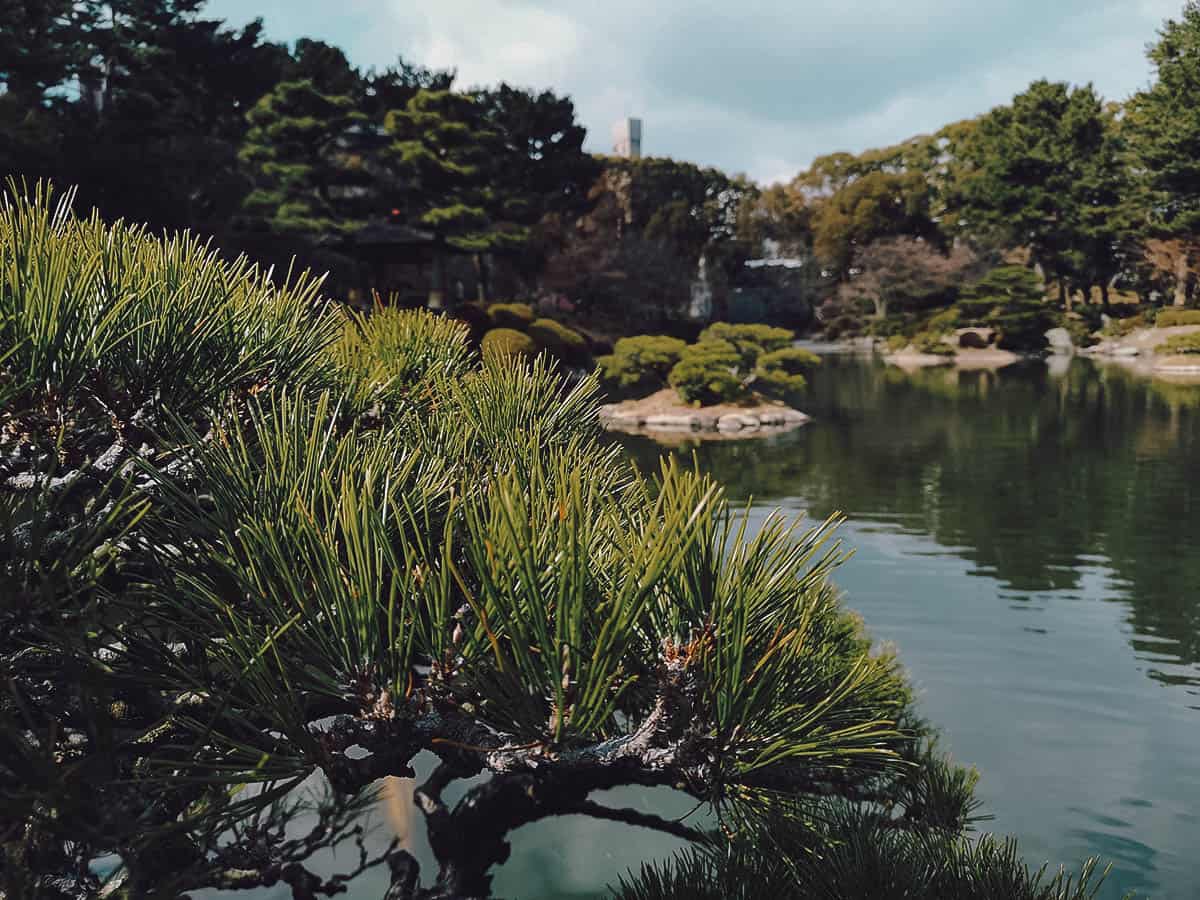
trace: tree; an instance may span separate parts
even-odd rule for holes
[[[904,234],[936,240],[936,228],[930,217],[930,192],[924,176],[918,172],[893,173],[882,171],[869,171],[863,175],[849,181],[817,205],[812,221],[815,252],[824,263],[844,275],[848,270],[856,249],[880,238]]]
[[[131,226],[76,219],[43,192],[0,203],[0,336],[3,397],[0,586],[6,600],[0,632],[0,885],[7,896],[164,896],[289,884],[295,897],[334,896],[366,868],[387,866],[394,900],[485,897],[512,830],[550,816],[583,815],[666,832],[727,857],[738,878],[785,864],[801,885],[821,878],[840,897],[876,870],[830,863],[850,847],[886,845],[888,862],[919,887],[935,871],[945,897],[985,879],[1018,900],[1089,897],[1073,887],[1040,891],[1014,853],[979,859],[962,833],[972,819],[974,775],[934,754],[896,658],[874,647],[828,577],[844,555],[831,541],[833,522],[800,533],[777,516],[751,537],[717,485],[669,463],[651,480],[596,441],[595,383],[568,386],[545,365],[496,356],[474,361],[460,325],[421,311],[355,316],[321,300],[312,281],[277,287],[243,261],[227,264],[194,238],[156,239]],[[379,777],[408,774],[422,752],[438,761],[416,792],[439,871],[423,885],[414,859],[394,844],[378,855],[353,854],[352,871],[324,880],[305,866],[314,852],[361,836],[354,823]],[[709,806],[724,832],[605,804],[591,794],[620,785],[672,787]],[[694,896],[684,856],[651,896]],[[304,785],[324,785],[324,794],[305,804]],[[446,791],[464,780],[462,800],[452,804]]]
[[[403,189],[410,220],[433,232],[438,241],[476,254],[522,246],[528,235],[526,226],[492,218],[497,206],[489,175],[500,153],[500,135],[487,126],[479,96],[448,91],[420,90],[403,110],[393,110],[386,118],[386,130],[395,138],[389,152],[397,174],[406,183]],[[441,271],[436,272],[429,302],[440,307],[444,290]]]
[[[1046,302],[1044,288],[1036,272],[1026,267],[1009,265],[995,268],[979,281],[963,290],[959,303],[964,323],[996,328],[999,333],[997,345],[1003,349],[1035,351],[1044,349],[1047,343],[1045,333],[1055,322]]]
[[[868,301],[873,307],[875,319],[884,319],[890,314],[907,314],[952,300],[955,289],[975,262],[974,254],[965,247],[959,246],[944,254],[924,240],[902,236],[877,240],[861,248],[855,255],[851,278],[839,286],[839,297],[844,302]]]
[[[247,115],[250,127],[238,156],[250,173],[255,187],[242,204],[248,217],[248,227],[290,235],[313,237],[352,227],[356,222],[346,220],[339,214],[334,190],[353,176],[337,144],[351,126],[365,118],[355,108],[353,97],[324,95],[311,80],[283,82],[256,104]]]
[[[1059,283],[1061,301],[1069,305],[1068,281],[1073,279],[1083,287],[1099,286],[1107,298],[1108,284],[1116,273],[1117,246],[1121,236],[1125,195],[1124,170],[1112,116],[1090,85],[1078,88],[1041,80],[1016,97],[1010,106],[997,108],[982,119],[961,148],[969,166],[959,182],[960,195],[956,199],[958,225],[976,236],[995,235],[1005,247],[1029,247],[1033,262]]]
[[[1126,127],[1139,188],[1143,191],[1149,237],[1161,240],[1178,241],[1193,248],[1200,244],[1200,117],[1200,3],[1188,0],[1179,20],[1167,20],[1148,55],[1157,73],[1153,86],[1132,96],[1126,107]],[[1181,306],[1186,304],[1195,284],[1195,270],[1187,262],[1195,250],[1184,249],[1173,255],[1176,262],[1174,303]]]

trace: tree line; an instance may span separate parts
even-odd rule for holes
[[[237,29],[203,16],[204,0],[0,0],[0,130],[0,169],[79,186],[78,202],[105,216],[216,235],[221,246],[276,262],[294,255],[315,266],[329,265],[333,239],[383,217],[422,228],[464,253],[502,255],[524,293],[557,295],[626,331],[683,318],[698,260],[707,257],[722,315],[724,288],[763,247],[807,261],[796,302],[822,308],[822,320],[842,330],[908,317],[954,298],[956,286],[1003,262],[1030,267],[1063,309],[1110,309],[1114,297],[1150,305],[1195,303],[1200,274],[1200,5],[1190,0],[1149,49],[1155,80],[1123,103],[1106,100],[1091,87],[1039,80],[1001,108],[888,148],[822,156],[788,183],[762,187],[741,176],[670,159],[625,160],[595,156],[582,149],[586,135],[569,97],[514,87],[460,88],[452,71],[431,70],[402,59],[382,70],[357,68],[337,46],[306,38],[289,47],[266,39],[261,21]]]

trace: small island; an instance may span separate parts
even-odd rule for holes
[[[760,325],[718,323],[705,328],[694,345],[670,336],[644,335],[617,340],[613,353],[598,360],[607,389],[625,399],[600,407],[600,423],[609,430],[655,435],[688,433],[701,439],[734,439],[758,437],[798,428],[811,418],[788,404],[807,387],[806,374],[821,363],[816,354],[794,347],[795,335],[786,329]]]

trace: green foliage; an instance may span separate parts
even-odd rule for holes
[[[565,362],[580,363],[587,360],[589,347],[587,339],[583,335],[556,321],[543,317],[532,322],[526,331],[539,346]]]
[[[700,333],[699,342],[721,341],[732,345],[737,351],[742,367],[748,371],[753,369],[759,356],[767,352],[772,352],[790,347],[795,338],[794,333],[786,329],[760,324],[735,324],[719,322],[709,326]]]
[[[955,348],[943,340],[941,334],[927,331],[914,335],[911,342],[914,348],[921,353],[943,356],[954,356],[956,352]]]
[[[1104,325],[1102,333],[1105,337],[1120,338],[1127,336],[1145,325],[1144,320],[1139,316],[1124,318],[1110,318]]]
[[[614,895],[621,900],[749,900],[766,896],[787,900],[914,897],[941,900],[1095,900],[1107,873],[1097,874],[1095,865],[1089,862],[1077,876],[1062,872],[1049,876],[1045,867],[1034,872],[1023,862],[1015,842],[986,836],[971,840],[951,832],[915,833],[874,817],[855,814],[835,805],[797,812],[795,819],[785,819],[768,833],[741,838],[731,847],[719,843],[681,854],[668,863],[644,865],[637,875],[622,879]]]
[[[230,393],[287,377],[298,383],[323,377],[322,350],[336,338],[338,325],[317,295],[320,282],[302,274],[278,286],[244,259],[225,264],[209,246],[186,234],[162,240],[129,225],[106,226],[96,214],[83,221],[70,215],[71,194],[55,199],[50,188],[38,185],[29,196],[14,191],[0,199],[0,345],[14,349],[6,367],[31,387],[28,403],[46,404],[55,416],[97,404],[126,419],[148,403],[185,415],[220,404]]]
[[[263,228],[284,234],[316,236],[362,224],[342,217],[330,198],[332,188],[344,186],[353,175],[336,143],[350,127],[366,118],[355,109],[352,96],[324,94],[310,79],[280,83],[246,114],[250,126],[238,156],[251,175],[255,187],[242,203],[252,228]]]
[[[984,115],[962,149],[967,164],[953,192],[956,211],[977,236],[995,236],[1006,246],[1029,246],[1034,260],[1056,279],[1069,279],[1084,286],[1106,285],[1120,268],[1120,257],[1113,250],[1130,225],[1127,219],[1128,176],[1113,114],[1090,86],[1072,88],[1066,84],[1038,80],[1008,105]]]
[[[517,302],[497,303],[488,307],[487,314],[494,328],[506,328],[525,331],[532,325],[536,318],[536,314],[530,304]]]
[[[509,328],[495,328],[490,330],[484,335],[481,345],[483,355],[495,354],[507,356],[514,356],[533,357],[538,351],[538,346],[532,338],[522,332]]]
[[[890,352],[895,353],[900,351],[910,345],[910,339],[906,336],[902,334],[893,334],[886,339],[886,347]]]
[[[1037,272],[1022,266],[1003,266],[994,269],[978,282],[967,287],[962,293],[959,304],[964,323],[993,327],[999,331],[998,346],[1004,349],[1027,351],[1042,350],[1046,345],[1045,333],[1054,323]]]
[[[740,372],[744,357],[737,347],[726,341],[711,338],[685,348],[669,375],[668,383],[674,387],[685,402],[704,405],[737,401],[745,394],[745,385]]]
[[[791,397],[803,391],[807,385],[805,374],[820,366],[822,359],[809,351],[791,347],[762,354],[757,361],[754,386],[766,393],[783,398]]]
[[[1061,327],[1065,327],[1071,338],[1072,344],[1078,348],[1084,348],[1092,346],[1099,342],[1088,322],[1082,319],[1069,316],[1064,316],[1061,321]]]
[[[339,380],[349,399],[356,404],[367,404],[381,400],[419,397],[428,386],[443,379],[461,376],[469,365],[472,355],[468,346],[468,332],[462,323],[421,310],[403,310],[381,307],[368,314],[347,312],[347,322],[340,340],[330,349],[339,373]]]
[[[953,306],[939,312],[931,317],[925,322],[924,330],[935,334],[944,335],[952,334],[959,326],[962,313],[958,306]]]
[[[1200,325],[1200,310],[1176,309],[1165,308],[1158,311],[1154,323],[1156,327],[1162,328],[1180,326]]]
[[[1200,144],[1200,6],[1193,0],[1187,0],[1179,18],[1167,20],[1160,32],[1158,42],[1150,47],[1148,55],[1157,75],[1153,85],[1131,97],[1126,107],[1127,133],[1140,181],[1139,186],[1146,194],[1143,202],[1154,231],[1167,236],[1190,238],[1200,231],[1200,158],[1193,149]]]
[[[619,339],[616,343],[612,354],[600,357],[597,361],[605,379],[623,389],[657,389],[666,385],[671,371],[683,354],[687,346],[686,342],[676,338],[658,335],[641,335]]]
[[[1171,335],[1167,341],[1156,348],[1156,353],[1165,355],[1180,354],[1200,354],[1200,333]]]

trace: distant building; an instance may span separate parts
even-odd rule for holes
[[[626,118],[614,126],[613,134],[614,144],[613,149],[614,155],[630,159],[640,159],[642,154],[642,120],[637,118]]]

